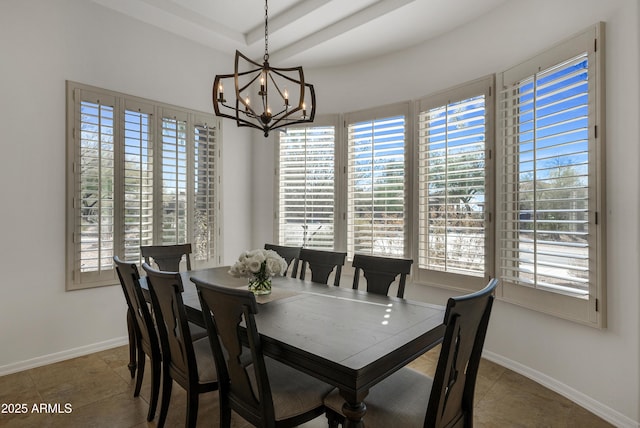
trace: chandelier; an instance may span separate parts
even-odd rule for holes
[[[273,67],[269,64],[268,41],[268,4],[265,0],[265,49],[262,64],[257,63],[236,50],[234,74],[216,75],[213,86],[213,103],[216,116],[234,119],[239,127],[250,127],[262,130],[267,138],[270,131],[295,124],[313,122],[315,114],[315,92],[312,84],[305,83],[303,67],[279,68]],[[225,86],[234,88],[232,94],[225,93]],[[251,100],[257,98],[257,103]]]

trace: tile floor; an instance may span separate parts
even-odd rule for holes
[[[0,378],[0,402],[4,406],[0,415],[0,427],[88,427],[131,428],[155,427],[156,420],[146,423],[149,392],[148,375],[145,379],[140,397],[133,398],[134,381],[130,377],[127,367],[128,359],[128,347],[122,346],[117,348],[5,376]],[[611,425],[559,395],[522,376],[483,359],[476,386],[475,407],[475,424],[476,428],[513,427],[573,427],[580,428],[611,427]],[[217,391],[201,395],[198,427],[218,427],[217,408]],[[173,389],[171,404],[166,426],[170,428],[184,426],[186,402],[185,392],[177,384]],[[432,375],[438,355],[438,349],[434,349],[413,362],[411,366]],[[14,410],[9,404],[27,403],[27,414],[8,414],[3,412]],[[319,428],[327,426],[325,417],[320,417],[304,425],[305,428]],[[234,414],[232,426],[237,428],[250,426]],[[39,413],[34,410],[33,405],[48,404],[50,412]]]

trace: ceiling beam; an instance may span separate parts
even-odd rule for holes
[[[366,7],[359,11],[331,24],[316,32],[298,40],[280,49],[269,54],[273,61],[281,61],[319,45],[364,24],[415,1],[416,0],[380,0],[374,4]]]
[[[275,32],[300,19],[327,4],[333,0],[307,0],[298,3],[284,12],[272,17],[269,17],[269,32]],[[246,44],[250,45],[259,41],[264,40],[264,23],[261,23],[246,33]]]

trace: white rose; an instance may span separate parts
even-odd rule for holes
[[[281,275],[282,273],[282,268],[281,264],[279,260],[275,258],[268,258],[266,262],[266,271],[270,276],[277,275]]]
[[[248,260],[247,266],[248,270],[254,273],[256,273],[260,271],[262,263],[262,261],[257,258],[253,258]]]

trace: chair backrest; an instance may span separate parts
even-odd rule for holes
[[[184,387],[191,384],[198,384],[198,371],[185,308],[182,298],[183,285],[180,273],[174,272],[162,272],[154,269],[144,262],[143,267],[147,274],[147,284],[149,289],[160,340],[164,370],[169,370],[171,377]]]
[[[345,261],[346,253],[342,252],[335,252],[302,248],[300,252],[300,257],[301,265],[299,279],[305,279],[307,266],[311,270],[312,282],[328,284],[329,276],[335,269],[334,285],[339,287],[342,267]]]
[[[367,291],[378,294],[387,295],[392,282],[400,275],[397,292],[397,297],[403,298],[407,276],[410,272],[411,266],[414,260],[408,259],[401,259],[381,257],[359,254],[354,254],[352,265],[355,269],[353,281],[353,289],[358,289],[360,276],[361,271],[363,273],[367,283]]]
[[[113,257],[116,266],[116,270],[130,311],[133,316],[133,326],[144,350],[150,355],[160,355],[160,346],[158,337],[156,331],[155,324],[148,307],[139,282],[140,277],[137,267],[134,263],[125,262],[118,258],[118,256]]]
[[[260,337],[258,333],[254,317],[258,310],[254,294],[248,290],[218,286],[193,278],[197,288],[218,373],[219,391],[222,406],[230,406],[255,426],[266,426],[268,421],[275,421],[275,415],[272,395],[264,359]],[[243,320],[253,363],[248,366],[240,357],[243,349],[240,333],[240,325]],[[250,379],[255,379],[255,385]]]
[[[498,283],[498,279],[491,279],[485,288],[475,293],[448,299],[444,320],[446,328],[427,409],[424,427],[472,427],[472,423],[474,390],[482,351],[494,298],[493,293]]]
[[[185,244],[153,246],[140,246],[142,256],[147,264],[151,266],[151,258],[155,263],[160,271],[178,272],[182,257],[185,256],[186,260],[187,270],[191,270],[190,254],[192,253],[192,248],[190,243]]]
[[[286,246],[265,243],[264,248],[266,250],[271,250],[275,251],[287,262],[288,268],[292,266],[291,273],[291,277],[294,278],[297,276],[300,252],[302,247]],[[288,276],[286,272],[284,276]]]

